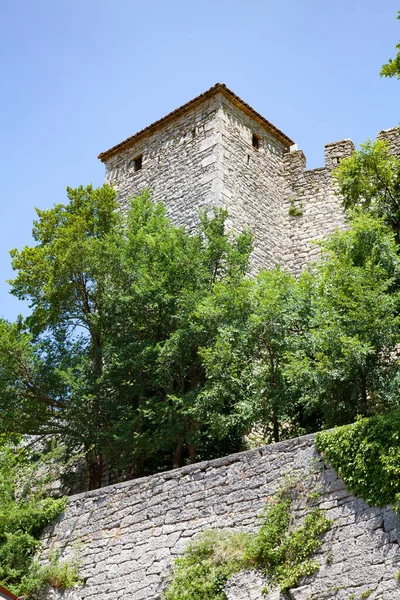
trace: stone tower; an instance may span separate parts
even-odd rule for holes
[[[228,208],[231,227],[237,231],[248,225],[253,231],[255,237],[253,267],[272,267],[279,264],[297,273],[318,251],[311,241],[326,235],[345,223],[339,199],[335,194],[331,173],[341,159],[350,155],[355,149],[350,139],[325,145],[325,167],[306,171],[306,158],[290,138],[258,113],[223,84],[217,84],[207,91],[141,131],[98,156],[106,164],[106,181],[114,185],[121,205],[126,205],[128,197],[139,194],[144,188],[150,188],[153,200],[165,202],[168,214],[175,224],[192,228],[197,224],[198,211],[208,207],[216,206]],[[397,128],[379,134],[388,138],[394,149],[400,152],[400,138]]]

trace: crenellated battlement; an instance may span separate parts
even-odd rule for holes
[[[350,156],[355,150],[355,145],[349,138],[331,143],[325,145],[324,150],[325,163],[324,167],[320,167],[307,171],[310,172],[317,171],[326,168],[333,170],[338,166],[341,160]],[[284,156],[284,164],[285,174],[291,181],[294,186],[298,185],[307,170],[306,167],[306,157],[302,150],[298,149],[297,143],[290,148],[288,153]]]
[[[382,131],[377,135],[377,138],[388,142],[392,153],[400,156],[400,130],[399,126],[394,128],[390,128]]]
[[[355,146],[351,139],[345,139],[327,144],[324,149],[325,163],[323,167],[307,170],[306,165],[306,156],[296,145],[291,147],[288,153],[283,157],[283,210],[287,217],[287,250],[283,264],[296,274],[300,272],[308,262],[316,258],[318,251],[317,245],[313,242],[325,237],[337,229],[345,226],[345,219],[340,198],[337,193],[332,173],[344,158],[348,158],[355,150]],[[399,128],[392,128],[380,132],[377,137],[388,142],[393,153],[400,155],[400,133]]]
[[[352,155],[355,150],[355,145],[349,138],[343,140],[335,142],[325,145],[324,150],[325,163],[325,167],[331,170],[337,168],[341,160],[348,157]]]

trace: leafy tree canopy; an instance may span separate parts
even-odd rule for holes
[[[348,231],[338,231],[321,243],[320,259],[298,279],[279,268],[246,277],[253,238],[247,231],[235,236],[226,233],[226,211],[218,210],[211,216],[202,214],[197,232],[190,233],[171,224],[161,204],[153,204],[147,194],[133,199],[128,213],[117,212],[114,191],[109,187],[68,190],[69,203],[39,213],[34,230],[36,245],[11,252],[16,278],[11,282],[13,294],[30,301],[31,315],[14,323],[0,322],[0,424],[5,432],[61,435],[70,455],[84,451],[88,465],[90,489],[104,484],[105,466],[124,477],[133,477],[237,451],[255,430],[263,442],[276,441],[329,426],[351,422],[358,415],[378,414],[398,406],[399,268],[397,229],[388,223],[384,187],[378,184],[365,213],[363,192],[359,195],[361,206],[351,214]],[[385,177],[395,164],[383,145],[364,152],[383,152],[390,165],[381,165]]]
[[[397,243],[400,243],[400,157],[391,154],[387,141],[377,140],[375,142],[369,141],[361,145],[361,149],[348,158],[342,161],[334,173],[338,185],[338,189],[343,199],[343,205],[346,210],[350,210],[355,207],[360,207],[365,211],[382,218],[387,225],[392,229]]]
[[[295,339],[288,362],[287,377],[298,390],[304,407],[322,412],[324,426],[332,426],[353,421],[357,414],[368,415],[385,411],[398,403],[399,281],[399,264],[398,248],[390,231],[382,221],[362,213],[357,213],[351,218],[349,230],[336,233],[321,243],[321,258],[312,271],[304,274],[301,279],[309,298],[308,321],[303,334]]]
[[[197,306],[213,295],[217,285],[223,281],[232,294],[245,277],[253,238],[248,232],[232,237],[225,230],[226,212],[218,209],[212,217],[202,214],[198,233],[191,234],[171,225],[162,205],[151,203],[148,193],[134,199],[127,215],[118,211],[114,191],[107,185],[97,189],[90,187],[67,190],[69,202],[39,213],[33,232],[36,245],[12,251],[12,263],[17,275],[11,283],[13,294],[30,302],[31,314],[14,325],[3,321],[0,326],[0,355],[2,372],[0,382],[0,416],[3,429],[25,433],[60,433],[73,453],[83,448],[86,452],[90,474],[90,487],[100,486],[105,458],[115,468],[127,469],[133,475],[168,466],[171,456],[174,467],[180,465],[186,455],[194,461],[209,444],[206,424],[211,415],[204,413],[198,402],[198,393],[204,383],[205,376],[199,350],[216,332],[219,323],[197,319]],[[226,451],[235,449],[241,436],[225,433]]]
[[[398,51],[394,59],[389,59],[388,63],[384,64],[381,70],[380,75],[384,77],[396,77],[400,80],[400,43],[395,46]],[[397,17],[400,21],[400,10]]]
[[[207,383],[202,394],[204,406],[213,406],[222,402],[226,409],[218,412],[218,419],[224,418],[246,424],[249,431],[256,425],[262,430],[265,441],[277,441],[296,432],[296,421],[292,419],[296,397],[284,377],[284,368],[294,332],[298,330],[301,317],[301,301],[294,277],[278,268],[271,271],[261,272],[256,279],[244,281],[233,298],[223,285],[219,286],[211,305],[202,306],[202,310],[208,313],[217,312],[221,324],[211,346],[201,350],[207,373]],[[218,427],[221,422],[215,419],[211,427]]]
[[[278,269],[262,272],[255,279],[244,281],[233,296],[226,292],[224,284],[220,284],[210,302],[199,309],[220,323],[217,334],[200,352],[205,363],[207,379],[201,394],[204,408],[220,406],[210,425],[215,435],[228,424],[240,423],[244,432],[257,428],[261,435],[260,441],[270,442],[351,421],[359,414],[369,415],[382,412],[398,405],[399,279],[399,255],[393,234],[382,221],[371,215],[358,212],[352,214],[349,230],[337,232],[322,242],[320,259],[296,281],[290,274]]]

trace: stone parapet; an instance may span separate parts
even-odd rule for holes
[[[340,161],[351,156],[355,150],[355,146],[351,139],[345,139],[343,140],[325,145],[324,151],[325,159],[325,166],[329,169],[335,169],[339,165]]]
[[[392,153],[400,156],[400,126],[398,127],[392,128],[381,131],[378,135],[377,138],[388,142]]]

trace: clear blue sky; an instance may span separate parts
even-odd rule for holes
[[[323,165],[323,145],[349,136],[357,144],[381,130],[398,124],[400,120],[400,82],[378,78],[380,66],[391,56],[400,37],[399,0],[337,0],[331,3],[320,0],[258,0],[147,1],[129,0],[1,0],[0,7],[1,108],[0,112],[2,181],[0,255],[0,315],[12,320],[23,308],[9,293],[4,280],[11,276],[8,249],[31,243],[31,229],[35,206],[45,208],[65,200],[65,187],[90,183],[102,185],[105,168],[96,158],[99,153],[139,130],[218,82],[224,83],[298,143],[306,153],[309,168]]]

